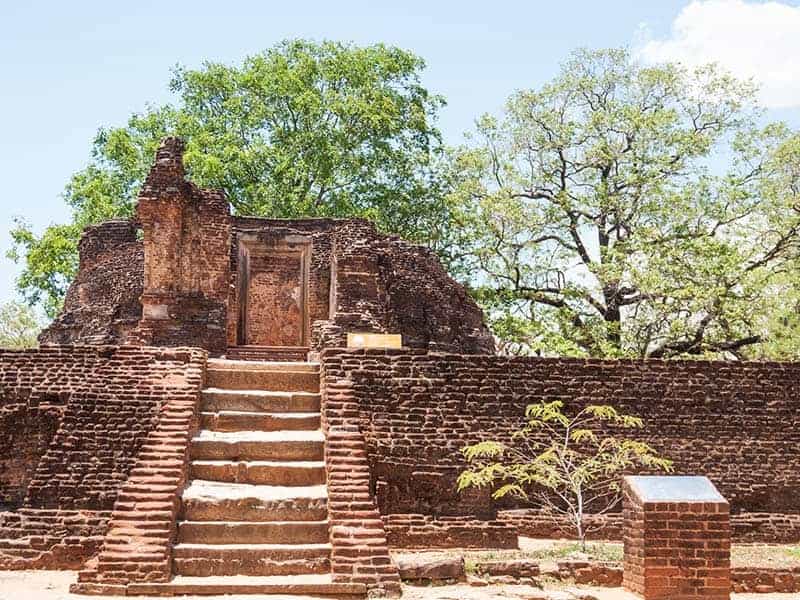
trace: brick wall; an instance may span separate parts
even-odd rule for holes
[[[645,419],[645,428],[636,434],[675,462],[676,474],[706,474],[731,503],[735,533],[748,541],[769,540],[797,541],[800,537],[799,519],[800,473],[795,467],[800,457],[800,364],[681,361],[617,361],[522,358],[428,354],[413,351],[337,350],[323,352],[324,369],[332,377],[351,382],[369,458],[372,490],[383,515],[395,515],[466,516],[491,521],[498,518],[529,532],[549,526],[533,511],[507,517],[506,509],[527,508],[509,502],[494,504],[486,493],[457,494],[454,481],[464,466],[458,449],[487,437],[507,439],[512,427],[520,421],[525,405],[543,400],[563,400],[568,407],[607,403]],[[394,540],[401,537],[403,532],[393,531]]]
[[[740,511],[730,516],[734,540],[741,543],[767,542],[772,543],[794,543],[800,540],[800,513]],[[571,527],[566,519],[547,517],[537,507],[497,511],[497,521],[512,527],[522,535],[529,537],[551,539],[570,535]],[[588,539],[622,539],[622,516],[618,513],[599,515],[590,515],[587,519]],[[796,510],[796,507],[788,506],[784,510]]]
[[[189,349],[189,359],[180,378],[172,381],[160,407],[156,426],[151,430],[141,447],[129,476],[118,493],[98,555],[87,568],[79,573],[78,582],[70,588],[72,592],[94,594],[123,594],[126,585],[133,582],[168,582],[172,576],[172,545],[177,533],[177,517],[181,503],[179,497],[187,481],[189,444],[199,425],[199,390],[203,387],[205,354],[197,349]]]
[[[60,397],[56,396],[37,404],[31,405],[24,399],[4,398],[6,404],[0,406],[0,431],[4,433],[0,439],[0,511],[18,508],[24,499],[30,480],[41,457],[47,449],[60,423],[63,412],[63,404]]]
[[[385,237],[375,244],[382,284],[387,293],[387,332],[403,332],[405,346],[428,349],[437,352],[451,352],[469,354],[494,354],[494,338],[484,323],[483,313],[463,287],[447,274],[433,251],[423,246],[411,244],[396,237]]]
[[[73,569],[98,550],[121,489],[140,460],[140,452],[163,418],[161,413],[171,401],[197,402],[205,353],[196,349],[172,349],[96,346],[67,346],[28,351],[0,351],[0,416],[0,440],[21,440],[26,474],[12,461],[3,465],[2,490],[11,511],[0,514],[0,567],[5,568],[61,567]]]
[[[139,195],[137,207],[137,218],[142,225],[144,240],[144,280],[142,297],[142,318],[136,331],[129,339],[134,343],[159,346],[196,346],[204,348],[215,355],[223,354],[227,348],[226,331],[230,275],[229,251],[231,226],[229,205],[223,191],[201,189],[185,180],[182,158],[184,143],[176,138],[166,138],[157,152],[156,159]]]
[[[81,259],[78,273],[68,293],[63,312],[42,336],[42,343],[129,343],[138,345],[203,347],[213,355],[225,354],[227,347],[243,344],[288,344],[292,337],[257,331],[253,341],[245,339],[242,322],[261,323],[265,314],[274,314],[271,292],[265,292],[286,263],[258,265],[255,259],[248,270],[248,244],[262,253],[277,245],[298,244],[307,246],[307,303],[304,317],[292,314],[294,320],[300,319],[305,330],[302,346],[310,345],[315,350],[343,344],[349,331],[403,334],[406,346],[467,353],[493,353],[493,338],[483,322],[483,313],[460,285],[449,277],[432,251],[377,232],[373,224],[361,219],[272,219],[232,216],[224,191],[203,190],[186,180],[182,161],[183,143],[178,138],[166,138],[156,153],[155,162],[139,194],[136,221],[115,221],[87,229],[81,242]],[[246,311],[248,273],[252,276],[255,292]]]
[[[734,592],[741,593],[800,593],[800,567],[755,567],[734,567],[731,571],[732,587]]]
[[[441,547],[450,548],[488,548],[517,549],[519,532],[514,523],[500,519],[483,519],[470,516],[439,516],[419,514],[389,514],[383,516],[384,525],[389,545],[394,548],[411,548],[424,549]],[[564,535],[560,533],[551,537],[560,538]]]
[[[66,295],[62,312],[54,322],[42,332],[38,340],[43,344],[68,344],[80,339],[82,343],[99,344],[120,344],[136,326],[141,318],[142,310],[139,300],[143,287],[144,247],[136,235],[141,229],[136,221],[116,220],[86,228],[79,244],[79,267],[78,272]]]
[[[402,333],[404,346],[423,349],[471,354],[490,354],[494,352],[494,341],[483,321],[483,313],[463,287],[446,273],[435,255],[430,249],[403,241],[397,237],[379,234],[372,223],[360,218],[337,223],[333,253],[332,316],[330,322],[319,324],[315,334],[315,348],[320,349],[346,345],[346,333],[351,332]]]

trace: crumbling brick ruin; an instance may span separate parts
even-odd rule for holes
[[[127,338],[141,320],[142,310],[140,299],[143,290],[144,246],[137,236],[140,229],[135,221],[117,220],[86,228],[79,243],[79,260],[80,268],[66,295],[65,308],[49,328],[41,334],[40,341],[44,344],[113,344]]]
[[[41,344],[111,343],[202,347],[215,356],[262,349],[263,356],[304,356],[308,351],[345,345],[346,332],[400,333],[408,347],[472,354],[493,352],[493,340],[480,311],[462,287],[448,276],[431,250],[379,234],[371,223],[357,219],[280,220],[232,216],[224,192],[201,189],[185,180],[182,159],[183,143],[175,138],[168,138],[157,152],[156,161],[140,193],[136,220],[110,222],[87,230],[80,244],[80,270],[67,295],[63,312],[40,337]]]
[[[800,541],[800,364],[514,358],[498,356],[480,310],[429,250],[377,232],[372,223],[357,219],[269,219],[233,216],[223,192],[199,189],[184,178],[181,141],[170,137],[163,144],[139,197],[136,218],[88,227],[80,243],[80,267],[61,314],[41,336],[41,350],[0,354],[0,568],[82,568],[73,591],[89,594],[285,593],[356,598],[371,593],[398,594],[400,577],[387,552],[390,547],[516,547],[518,534],[547,537],[563,535],[535,509],[508,500],[496,506],[484,492],[456,493],[455,478],[464,465],[458,450],[485,437],[504,438],[518,423],[527,404],[559,399],[569,407],[606,403],[645,418],[645,430],[637,433],[674,462],[678,473],[707,475],[730,502],[732,535],[742,541]],[[401,333],[403,349],[347,349],[347,333]],[[619,513],[601,518],[602,536],[621,539]],[[227,576],[250,575],[247,586]]]
[[[0,351],[0,439],[3,445],[0,480],[0,496],[5,512],[0,512],[0,568],[78,568],[99,550],[113,509],[141,458],[142,450],[156,432],[167,405],[175,401],[196,405],[202,381],[205,353],[198,349],[123,348],[104,346],[61,346],[32,351]]]

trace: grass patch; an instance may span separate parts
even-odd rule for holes
[[[587,543],[586,552],[582,552],[579,543],[557,543],[550,547],[539,550],[530,551],[531,557],[541,560],[548,560],[553,561],[564,560],[576,555],[586,555],[590,560],[601,561],[621,562],[623,559],[623,546],[620,544],[596,542],[592,543]]]
[[[587,544],[586,553],[581,552],[579,544],[571,542],[556,542],[540,549],[522,550],[490,550],[486,551],[474,550],[467,550],[463,552],[466,572],[471,574],[475,572],[477,563],[521,559],[549,562],[556,562],[568,559],[574,556],[586,557],[590,560],[599,561],[621,562],[623,557],[623,549],[621,544],[596,542]]]

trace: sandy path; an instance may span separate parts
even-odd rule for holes
[[[68,589],[70,584],[76,580],[76,573],[68,571],[0,571],[0,600],[86,600],[90,598],[97,600],[112,600],[120,597],[81,596],[69,594]],[[450,585],[452,586],[428,587],[404,586],[404,596],[405,600],[518,600],[522,594],[514,593],[526,590],[532,593],[535,589],[524,586],[500,586],[472,587],[464,585]],[[636,597],[618,588],[609,589],[599,588],[581,588],[595,596],[600,600],[636,600]],[[732,600],[798,600],[798,594],[732,594]],[[182,596],[182,600],[207,600],[214,598],[229,600],[254,600],[255,596]],[[164,600],[163,598],[135,597],[141,600]],[[285,600],[304,600],[297,596],[286,596]],[[270,600],[281,600],[282,597],[270,596]]]

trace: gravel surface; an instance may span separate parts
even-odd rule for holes
[[[577,545],[574,541],[538,539],[519,537],[519,550],[448,550],[426,550],[424,554],[432,556],[446,556],[463,555],[468,563],[478,560],[506,560],[518,558],[525,558],[550,563],[569,558],[580,552]],[[731,551],[731,563],[733,567],[747,567],[756,566],[773,568],[784,567],[800,567],[800,545],[733,544]],[[617,542],[588,542],[586,557],[596,560],[617,562],[621,562],[623,557],[623,545]],[[417,553],[409,551],[392,551],[393,556],[401,556]]]
[[[65,571],[0,571],[0,600],[85,600],[90,597],[69,594],[68,589],[69,585],[76,580],[77,572]],[[500,586],[472,587],[464,585],[430,587],[404,586],[404,599],[409,600],[521,600],[538,590],[527,586]],[[612,589],[580,587],[582,591],[593,594],[600,600],[635,600],[636,597],[619,588]],[[732,600],[797,600],[797,594],[732,594]],[[259,596],[181,596],[182,600],[256,600]],[[96,600],[114,600],[120,597],[111,597],[91,596]],[[164,600],[163,598],[135,597],[139,600]],[[303,600],[303,597],[287,596],[285,600]],[[271,596],[269,600],[280,600],[278,596]]]
[[[800,546],[752,544],[733,544],[731,550],[731,563],[733,567],[757,566],[766,567],[800,567]]]

